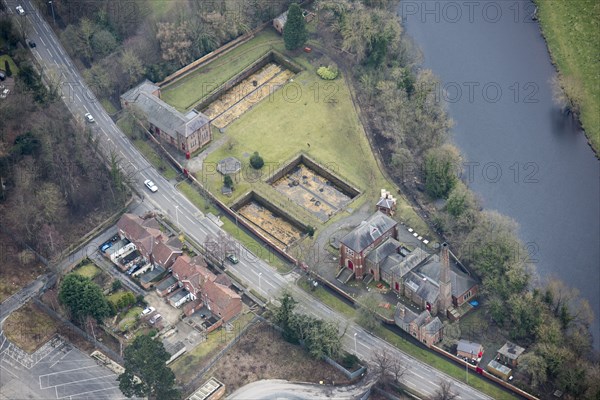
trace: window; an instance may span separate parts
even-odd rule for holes
[[[354,256],[354,251],[349,248],[346,248],[346,255],[350,257]]]
[[[463,300],[466,300],[472,296],[470,295],[472,295],[470,290],[463,296]]]

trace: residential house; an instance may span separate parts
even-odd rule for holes
[[[147,80],[136,87],[128,91],[121,96],[121,103],[123,108],[133,108],[148,122],[150,131],[164,141],[172,145],[184,153],[191,153],[209,143],[212,138],[210,121],[207,116],[194,110],[184,115],[173,107],[163,101],[160,97],[160,88],[151,82]]]
[[[443,325],[441,321],[438,317],[433,317],[427,309],[418,314],[399,302],[396,307],[394,319],[397,326],[414,337],[421,342],[430,347],[442,340],[443,334]]]
[[[483,347],[481,344],[462,339],[457,342],[457,357],[462,358],[475,359],[479,359],[483,356],[484,350],[483,352]]]
[[[187,302],[191,303],[184,306],[184,311],[188,316],[205,305],[217,319],[227,322],[241,312],[242,308],[242,304],[241,297],[229,287],[231,283],[227,277],[221,274],[217,276],[208,269],[206,263],[202,257],[195,257],[192,259],[184,255],[176,260],[172,267],[172,275],[177,279],[180,289],[172,295],[173,299],[169,298],[169,302],[177,308]]]
[[[168,275],[155,286],[157,293],[160,297],[164,297],[168,294],[179,288],[179,283],[177,279],[172,275]]]
[[[370,252],[388,239],[396,237],[397,222],[381,212],[376,212],[360,225],[343,237],[340,241],[340,266],[345,267],[352,270],[356,279],[363,279],[366,274],[370,274],[377,279],[379,273],[371,267],[368,271],[365,258]]]
[[[506,342],[498,351],[496,359],[501,362],[514,368],[518,366],[518,359],[522,354],[525,350],[524,348],[517,345],[511,342]]]

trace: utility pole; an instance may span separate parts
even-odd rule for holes
[[[53,6],[53,1],[51,0],[48,3],[50,4],[52,12],[53,19],[54,25],[56,25],[55,16],[55,14]]]

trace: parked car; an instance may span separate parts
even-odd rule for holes
[[[111,247],[112,247],[112,243],[111,242],[107,242],[103,244],[100,248],[101,252],[104,252]]]
[[[158,188],[157,187],[153,181],[148,179],[144,181],[145,186],[152,192],[157,192]]]
[[[0,70],[0,81],[4,81],[6,78],[6,73],[4,71]]]
[[[16,8],[17,13],[20,15],[25,15],[25,11],[23,7],[21,5],[17,5]]]
[[[151,306],[149,306],[142,311],[141,315],[144,316],[149,314],[155,311],[155,308]]]
[[[0,92],[0,98],[6,98],[10,92],[10,90],[6,88],[4,89]]]
[[[26,42],[30,48],[34,48],[36,47],[36,43],[29,39],[26,39]]]
[[[233,264],[235,264],[239,263],[239,259],[233,254],[228,254],[226,258]]]
[[[158,321],[162,319],[162,317],[159,313],[156,314],[150,318],[149,323],[153,325],[154,324]]]
[[[89,112],[85,114],[85,119],[86,117],[87,122],[92,123],[96,122],[95,121],[94,117],[93,117]]]

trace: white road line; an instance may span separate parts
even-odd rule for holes
[[[50,385],[46,387],[41,387],[41,389],[48,389],[52,387],[56,387],[55,388],[63,386],[72,385],[77,385],[83,382],[88,382],[94,380],[111,377],[114,377],[115,375],[114,373],[110,373],[112,374],[102,376],[98,376],[86,379],[69,382],[57,384],[58,385]]]
[[[38,35],[41,36],[39,38],[43,45],[46,46],[46,44],[43,39],[41,35],[42,34]]]
[[[73,396],[79,396],[91,393],[99,392],[109,390],[113,390],[117,388],[116,386],[115,386],[107,388],[101,389],[100,389],[84,392],[66,396],[62,397],[58,397],[58,393],[56,391],[56,398],[59,399],[65,399],[67,398],[72,399]]]
[[[93,368],[103,368],[98,365],[92,365],[92,366],[77,368],[69,370],[62,371],[51,373],[40,375],[40,378],[52,375],[60,374],[68,372],[76,371]]]
[[[76,93],[75,92],[75,97],[81,102],[82,101],[78,94]],[[87,109],[86,107],[86,111],[89,111]]]
[[[0,368],[4,369],[6,371],[12,375],[16,378],[17,378],[19,377],[12,372],[6,368],[1,365],[0,364]]]

